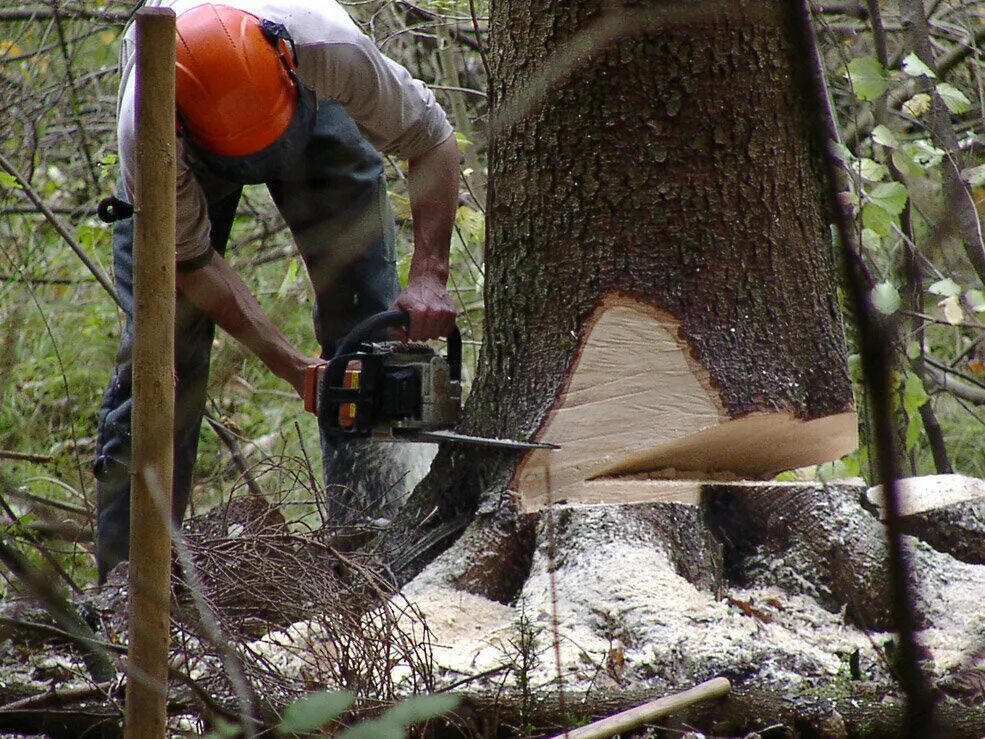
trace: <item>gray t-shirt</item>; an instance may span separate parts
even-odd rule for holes
[[[221,0],[217,2],[284,25],[293,38],[298,58],[297,74],[301,83],[313,89],[318,99],[334,99],[343,105],[366,139],[382,152],[412,160],[443,142],[453,132],[444,113],[429,89],[400,65],[382,54],[335,0]],[[184,143],[178,138],[176,251],[178,261],[195,260],[210,249],[206,199],[185,159]],[[127,28],[121,47],[121,81],[118,105],[118,130],[119,156],[125,197],[131,200],[136,181],[134,53],[134,26]],[[207,2],[203,0],[145,0],[148,7],[171,7],[177,15]]]

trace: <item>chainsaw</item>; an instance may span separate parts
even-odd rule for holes
[[[372,337],[389,328],[409,328],[409,314],[401,309],[375,314],[357,325],[340,343],[331,360],[308,368],[305,377],[305,410],[316,414],[323,432],[334,442],[357,438],[369,438],[382,441],[436,442],[449,441],[518,450],[558,448],[553,444],[464,435],[451,430],[458,423],[461,411],[461,382],[462,342],[457,327],[447,337],[447,356],[442,356],[427,344],[392,341],[371,341]]]

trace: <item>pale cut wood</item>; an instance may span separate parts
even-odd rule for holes
[[[171,511],[174,409],[175,241],[175,54],[176,24],[174,11],[164,8],[145,8],[136,13],[136,97],[137,185],[135,194],[133,404],[133,471],[131,506],[129,585],[130,589],[128,681],[126,695],[125,737],[129,739],[164,738],[166,730],[170,587]]]
[[[944,474],[907,478],[897,481],[897,492],[901,517],[911,516],[922,512],[941,508],[968,501],[985,498],[985,481],[956,474]],[[867,498],[870,503],[878,507],[880,519],[885,520],[885,507],[883,487],[879,485],[867,490]]]
[[[554,739],[605,739],[666,717],[682,709],[698,703],[727,696],[732,689],[728,678],[716,677],[679,693],[666,696],[576,729],[566,732]]]
[[[763,479],[780,471],[837,459],[857,447],[857,415],[851,411],[805,421],[787,412],[762,412],[730,419],[705,370],[695,362],[677,321],[667,314],[625,297],[608,297],[593,317],[566,387],[537,438],[560,445],[559,451],[530,451],[520,464],[509,488],[521,494],[524,510],[535,510],[546,504],[549,485],[555,501],[600,503],[668,500],[695,502],[695,486],[620,479],[622,475],[672,469],[674,476],[695,479],[713,479],[722,474],[734,478]]]

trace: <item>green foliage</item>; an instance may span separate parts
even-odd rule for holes
[[[889,79],[886,70],[874,57],[864,56],[853,59],[847,64],[844,73],[849,80],[854,94],[862,101],[868,101],[876,99],[884,93],[889,85]]]
[[[891,315],[899,309],[901,302],[900,294],[896,287],[891,283],[887,282],[883,282],[878,284],[873,288],[871,297],[873,305],[880,312],[887,315]]]
[[[386,710],[380,717],[357,722],[340,731],[334,728],[331,735],[339,739],[405,739],[409,727],[439,718],[455,709],[459,703],[459,698],[449,694],[410,696]],[[298,735],[324,737],[330,736],[323,732],[332,724],[341,720],[355,703],[355,697],[347,691],[318,691],[301,698],[285,708],[283,719],[274,731],[277,735],[286,737]],[[221,721],[205,739],[228,739],[239,734],[239,726]]]
[[[948,83],[942,83],[936,86],[936,90],[942,99],[949,111],[956,114],[964,113],[970,110],[972,106],[971,100],[959,89]]]
[[[321,728],[330,721],[340,716],[354,704],[355,698],[351,693],[339,691],[335,692],[322,691],[310,694],[287,707],[282,721],[277,730],[278,734],[288,734],[294,732],[309,732]]]

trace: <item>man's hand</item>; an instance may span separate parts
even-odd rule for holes
[[[421,341],[448,336],[454,328],[457,314],[451,299],[443,283],[436,278],[425,277],[412,281],[397,299],[392,308],[406,310],[410,315],[410,325],[407,338],[413,341]]]

